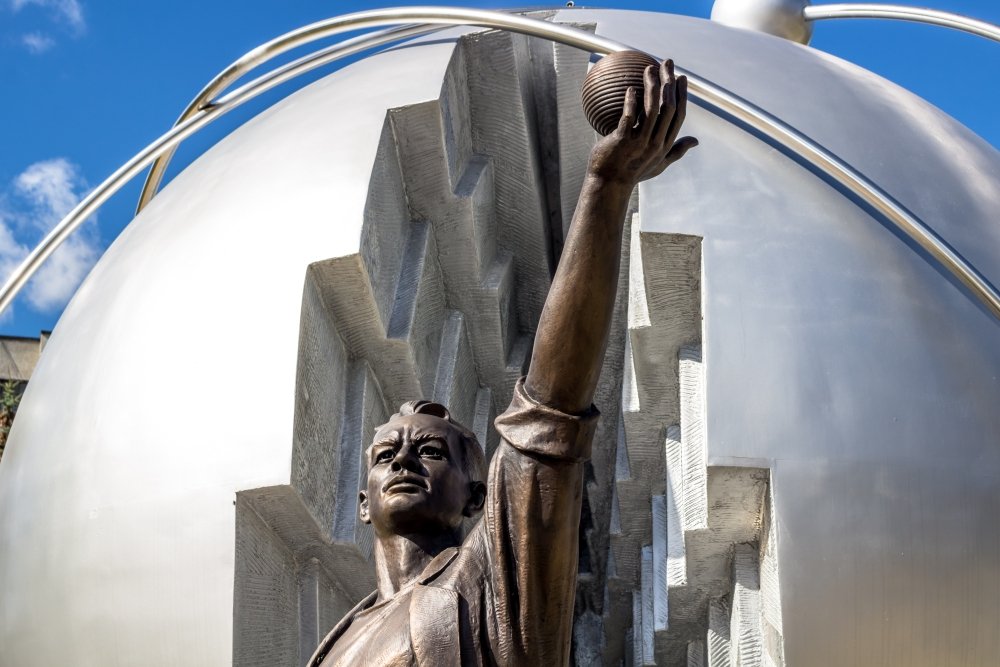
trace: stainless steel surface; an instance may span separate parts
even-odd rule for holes
[[[568,27],[501,13],[443,8],[417,8],[412,10],[375,10],[321,22],[289,33],[251,51],[226,69],[210,83],[188,108],[191,115],[133,158],[82,200],[39,244],[12,273],[0,291],[0,314],[4,311],[49,255],[109,197],[146,166],[220,115],[285,81],[338,58],[371,47],[361,36],[342,49],[303,58],[251,83],[207,106],[202,102],[228,85],[243,72],[272,57],[311,40],[352,29],[377,26],[409,19],[448,25],[469,24],[507,29],[602,53],[625,49],[625,45]],[[692,97],[709,103],[776,141],[783,147],[802,157],[884,214],[888,220],[934,257],[996,315],[1000,318],[1000,294],[977,270],[922,221],[912,215],[861,173],[777,117],[686,69],[677,68],[689,77]],[[166,167],[164,163],[151,171],[143,197],[151,197],[155,183]],[[398,39],[409,29],[418,34],[423,28],[416,26],[395,34],[380,33],[373,38],[377,44]]]
[[[305,267],[312,261],[357,253],[370,174],[387,109],[436,98],[455,45],[452,41],[373,56],[309,86],[235,131],[175,178],[112,245],[67,307],[32,379],[0,466],[0,607],[0,666],[19,667],[56,662],[99,665],[224,665],[232,663],[235,491],[288,483],[299,325]],[[399,77],[390,88],[381,83],[389,70]]]
[[[762,32],[803,44],[809,44],[813,27],[806,21],[803,11],[809,4],[809,0],[716,0],[712,6],[711,19],[724,25]]]
[[[982,274],[930,227],[900,204],[861,172],[818,143],[811,140],[804,134],[765,110],[700,77],[692,78],[691,90],[695,92],[696,98],[708,101],[722,111],[765,134],[791,153],[803,157],[814,167],[846,188],[880,213],[888,221],[920,246],[966,286],[996,317],[1000,319],[1000,294]]]
[[[357,254],[385,110],[438,98],[453,44],[438,42],[377,54],[308,86],[236,130],[172,180],[107,251],[67,308],[34,374],[0,465],[0,664],[221,665],[232,662],[234,492],[289,483],[296,361],[305,266],[311,261]],[[1000,526],[996,521],[1000,483],[1000,324],[878,211],[860,205],[850,189],[700,106],[687,119],[702,145],[667,177],[640,189],[642,231],[702,235],[707,456],[714,464],[772,466],[787,665],[992,665],[1000,651],[996,602],[1000,584]],[[1000,268],[1000,153],[934,107],[859,67],[778,39],[681,16],[573,9],[555,19],[596,23],[599,33],[654,53],[665,48],[705,78],[789,124],[865,177],[997,284]],[[388,70],[396,73],[395,87],[376,85]]]
[[[1000,42],[1000,26],[959,14],[926,8],[898,5],[874,3],[840,3],[836,4],[824,4],[805,7],[804,16],[807,21],[815,21],[828,19],[859,18],[887,19],[907,21],[940,26],[962,31]]]
[[[703,236],[704,361],[707,375],[707,456],[716,465],[765,465],[771,467],[778,534],[785,656],[787,665],[991,665],[1000,653],[996,599],[1000,584],[1000,412],[1000,324],[889,226],[871,224],[880,214],[856,205],[842,189],[709,114],[689,113],[687,130],[703,139],[700,147],[671,175],[640,189],[641,231]],[[866,175],[918,218],[933,222],[935,231],[996,283],[1000,276],[1000,228],[994,223],[1000,202],[1000,153],[933,106],[857,66],[779,40],[675,18],[668,26],[629,22],[626,14],[594,14],[599,30],[647,50],[668,36],[673,54],[703,75],[784,119]]]

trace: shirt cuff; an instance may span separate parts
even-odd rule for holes
[[[506,412],[496,418],[494,422],[500,437],[519,450],[552,458],[574,461],[585,461],[590,458],[592,443],[600,411],[593,406],[582,415],[570,415],[535,401],[524,390],[523,376],[516,384],[512,401]]]

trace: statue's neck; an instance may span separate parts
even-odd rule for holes
[[[435,556],[448,548],[460,545],[460,536],[456,534],[430,535],[416,534],[418,535],[398,535],[376,536],[374,550],[377,582],[378,602],[388,599],[417,580]]]

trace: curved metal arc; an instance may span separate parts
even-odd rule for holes
[[[393,25],[403,22],[442,26],[473,26],[502,29],[557,41],[593,52],[603,54],[627,48],[623,45],[578,29],[502,12],[457,8],[435,7],[409,7],[380,9],[358,12],[324,20],[293,30],[251,50],[225,68],[203,88],[181,115],[178,122],[185,120],[212,103],[213,98],[224,91],[244,74],[264,63],[291,50],[317,40],[354,30]],[[144,184],[137,208],[137,214],[155,195],[173,151],[156,159]],[[405,26],[396,30],[384,31],[380,37],[407,30]],[[363,35],[349,41],[360,42],[369,36]],[[405,35],[397,34],[394,39],[402,39]]]
[[[194,133],[222,111],[222,107],[212,114],[211,110],[175,126],[123,165],[79,202],[39,243],[13,272],[0,291],[0,313],[6,310],[21,289],[44,262],[72,232],[97,211],[101,205],[161,153]]]
[[[286,72],[296,71],[308,63],[314,64],[300,72],[305,73],[315,68],[362,51],[380,47],[396,41],[422,36],[444,29],[444,26],[419,26],[404,26],[366,34],[343,41],[288,63],[265,76],[278,76]],[[170,161],[178,147],[173,146],[155,159],[144,182],[136,210],[137,215],[152,199],[158,190]],[[201,90],[197,96],[191,101],[178,118],[175,126],[192,117],[198,112],[219,101],[213,99],[216,95],[221,94],[230,83],[239,79],[228,77],[224,82],[222,73]],[[285,81],[292,77],[282,77],[281,81]]]
[[[841,3],[843,4],[811,5],[804,8],[804,17],[808,21],[849,18],[868,18],[898,20],[941,26],[969,33],[995,41],[1000,42],[1000,26],[959,14],[932,9],[899,5],[868,3]]]
[[[781,144],[794,150],[860,196],[950,270],[995,314],[1000,318],[1000,297],[984,277],[968,264],[940,237],[909,214],[876,186],[839,159],[769,113],[691,73],[687,72],[691,86],[691,92],[774,138]],[[622,44],[575,29],[514,15],[499,14],[503,27],[496,24],[497,13],[474,10],[453,10],[445,8],[412,8],[412,14],[405,10],[390,9],[361,12],[314,23],[281,36],[249,52],[229,66],[205,87],[188,109],[196,108],[245,72],[288,50],[322,38],[357,28],[359,22],[367,22],[366,27],[381,25],[404,12],[408,20],[431,20],[449,25],[478,25],[482,27],[501,27],[526,34],[544,37],[601,54],[629,48]],[[946,15],[954,20],[967,18],[940,12],[886,5],[874,9],[886,12],[910,11],[927,14]],[[828,5],[825,9],[837,11],[872,9],[871,5]],[[161,165],[160,177],[170,156],[166,154],[155,162],[149,177]],[[306,64],[314,56],[307,56],[275,72],[292,71],[298,63]],[[379,33],[387,37],[397,33],[400,39],[406,36],[403,28]],[[143,195],[151,199],[160,180],[157,176],[157,181],[149,191],[144,188]],[[337,58],[331,54],[330,58],[315,63],[317,67]],[[361,44],[368,35],[348,41]],[[411,26],[410,30],[419,30],[422,26]],[[819,7],[806,7],[807,13]]]
[[[868,203],[939,261],[969,289],[996,317],[1000,318],[1000,296],[980,274],[931,230],[900,206],[889,196],[861,174],[791,127],[762,109],[688,72],[691,92],[698,98],[732,115],[804,158]],[[43,240],[14,272],[0,291],[0,313],[6,308],[31,276],[58,245],[105,201],[143,168],[165,152],[221,115],[281,83],[341,56],[328,49],[323,57],[313,54],[248,83],[170,130],[125,164],[75,207]],[[627,48],[623,45],[579,31],[538,21],[541,26],[533,26],[532,34],[600,53]],[[563,41],[566,29],[575,33],[571,42]],[[363,42],[354,42],[353,48],[364,50]],[[551,35],[543,34],[548,27],[557,28]]]
[[[912,215],[889,195],[848,164],[782,121],[755,105],[689,73],[689,90],[699,98],[706,101],[757,130],[761,131],[784,147],[790,149],[852,192],[880,213],[945,267],[971,291],[996,317],[1000,320],[1000,295],[987,279],[963,258],[943,239]]]
[[[0,290],[0,314],[6,309],[31,277],[66,238],[91,216],[118,190],[159,157],[173,152],[178,144],[229,111],[287,81],[338,59],[403,38],[419,36],[437,30],[426,26],[408,26],[400,29],[362,36],[368,39],[353,39],[327,48],[299,59],[253,80],[180,120],[168,131],[130,159],[83,199],[53,228],[25,258]]]
[[[359,37],[302,58],[250,82],[213,103],[196,103],[208,90],[224,90],[240,73],[242,67],[249,69],[261,62],[309,41],[345,31],[409,22],[415,16],[427,24],[445,26],[475,25],[481,27],[505,29],[550,40],[602,54],[629,48],[612,40],[598,37],[588,32],[539,20],[486,11],[442,8],[405,8],[363,12],[325,21],[294,31],[253,50],[227,68],[209,84],[189,107],[198,107],[184,119],[125,163],[75,206],[38,244],[11,274],[0,290],[0,313],[4,312],[32,276],[65,239],[99,209],[101,205],[143,169],[220,116],[280,84],[334,60],[387,43],[433,30],[427,26],[404,26],[397,29]],[[289,35],[305,41],[293,41]]]

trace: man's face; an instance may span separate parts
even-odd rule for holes
[[[474,515],[482,505],[478,490],[482,483],[471,484],[464,470],[462,444],[459,433],[445,420],[431,415],[415,414],[394,419],[380,428],[368,453],[368,477],[366,491],[360,494],[360,512],[362,520],[373,525],[377,535],[422,533],[429,534],[457,530],[464,517]]]

